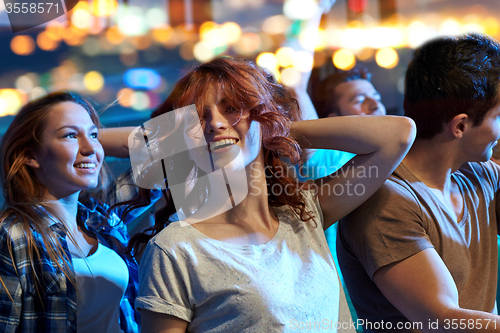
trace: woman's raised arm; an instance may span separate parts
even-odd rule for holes
[[[291,135],[305,148],[341,150],[357,154],[352,160],[335,173],[327,177],[321,178],[315,181],[318,191],[319,200],[323,210],[325,222],[325,229],[352,211],[372,195],[384,182],[399,164],[408,151],[414,140],[416,132],[415,125],[412,120],[406,117],[394,116],[346,116],[304,121],[292,123]]]

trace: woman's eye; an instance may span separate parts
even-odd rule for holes
[[[66,134],[62,137],[67,138],[75,138],[77,137],[76,133],[69,133],[67,134]]]
[[[238,111],[236,108],[232,107],[227,107],[225,112],[230,114],[233,113],[237,113]]]
[[[94,139],[98,138],[98,134],[99,133],[95,132],[91,134],[91,138],[95,138]]]

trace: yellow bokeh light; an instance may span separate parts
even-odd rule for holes
[[[52,21],[48,23],[48,24],[45,31],[46,32],[48,37],[56,41],[61,41],[63,38],[65,32],[65,28],[63,24],[59,22],[55,21]]]
[[[42,31],[37,37],[37,44],[40,49],[47,51],[51,51],[55,50],[58,46],[59,42],[49,37],[48,33],[44,31]]]
[[[218,24],[214,22],[210,21],[206,21],[208,22],[204,22],[200,27],[199,36],[200,34],[200,40],[205,40],[207,39],[206,34],[213,30],[217,29],[218,28]]]
[[[121,43],[124,39],[125,38],[123,34],[122,34],[117,26],[113,26],[106,31],[105,35],[108,41],[112,44],[117,45]]]
[[[15,115],[18,111],[21,106],[27,101],[27,97],[25,93],[15,89],[0,89],[0,116]]]
[[[33,53],[35,49],[35,43],[32,37],[27,35],[19,35],[15,37],[12,40],[10,45],[13,52],[18,55],[29,55]]]
[[[460,22],[454,19],[450,18],[445,20],[440,24],[439,29],[440,34],[445,35],[457,35],[461,33],[461,27]]]
[[[391,69],[389,68],[394,68],[398,63],[399,62],[399,58],[397,52],[392,48],[389,47],[378,50],[376,54],[375,59],[378,65],[381,67]]]
[[[320,29],[307,29],[302,32],[299,36],[299,42],[302,47],[307,50],[323,50],[326,46],[326,42],[327,38],[324,30]]]
[[[343,49],[336,51],[333,55],[332,59],[335,66],[336,67],[343,70],[349,70],[353,68],[356,64],[356,60],[354,55],[352,51],[346,49]]]
[[[268,70],[272,72],[276,70],[278,66],[278,63],[275,54],[269,52],[266,52],[259,54],[256,59],[256,61],[257,65]]]
[[[278,63],[279,66],[283,67],[287,67],[291,66],[293,57],[295,51],[293,48],[287,47],[280,47],[276,52],[276,56]]]
[[[487,34],[491,36],[495,36],[499,33],[500,29],[500,27],[498,21],[493,17],[488,17],[483,23],[486,33]]]
[[[225,22],[221,27],[222,30],[226,33],[227,37],[227,42],[230,43],[234,43],[240,39],[241,37],[241,30],[240,26],[236,23],[232,22]]]
[[[135,101],[135,97],[134,90],[133,90],[129,88],[122,88],[117,94],[117,100],[120,105],[124,107],[129,108],[133,105]]]
[[[91,9],[94,15],[101,17],[105,17],[110,16],[117,10],[118,6],[118,4],[116,0],[94,0],[92,3]]]
[[[196,43],[193,49],[193,53],[195,58],[200,62],[206,62],[214,58],[215,54],[212,48],[205,42],[201,41],[197,43]]]
[[[75,27],[71,26],[65,30],[65,34],[63,36],[65,43],[71,46],[78,46],[84,43],[87,37],[87,34],[85,30],[79,29]]]
[[[303,73],[311,71],[313,67],[314,61],[313,55],[309,52],[305,51],[298,51],[294,53],[292,60],[292,67],[298,71],[303,72]]]
[[[89,11],[84,9],[79,8],[79,9],[74,10],[72,11],[71,20],[72,24],[76,27],[80,29],[88,29],[90,25],[92,17]]]
[[[92,71],[85,74],[84,79],[84,85],[87,90],[92,93],[96,93],[100,91],[101,91],[104,86],[104,78],[101,73],[100,73],[96,71]]]
[[[173,28],[168,25],[163,25],[163,26],[153,29],[151,33],[152,33],[153,37],[156,41],[161,43],[165,43],[169,41],[173,35],[174,31]]]
[[[300,83],[302,76],[302,74],[298,71],[293,68],[289,67],[290,68],[285,68],[281,73],[281,82],[285,85],[289,87],[294,87]]]

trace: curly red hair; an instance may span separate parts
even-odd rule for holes
[[[291,120],[295,111],[298,106],[289,89],[276,82],[270,74],[259,68],[251,61],[224,57],[215,59],[209,62],[196,67],[188,74],[177,82],[168,98],[152,113],[151,118],[155,117],[170,111],[194,104],[198,110],[204,110],[204,97],[211,87],[216,87],[221,99],[236,109],[245,110],[250,110],[249,119],[260,123],[265,161],[265,168],[267,183],[269,204],[273,206],[289,205],[302,221],[310,221],[314,216],[306,209],[305,200],[301,190],[309,187],[307,183],[300,183],[292,173],[282,171],[291,169],[285,158],[294,163],[299,162],[301,149],[297,142],[290,135]],[[144,243],[155,234],[162,230],[169,219],[175,212],[173,201],[168,190],[164,192],[167,204],[155,214],[155,225],[144,233],[132,237],[130,248],[137,247],[138,243]],[[276,194],[270,189],[276,184],[287,189],[291,187],[294,190]]]

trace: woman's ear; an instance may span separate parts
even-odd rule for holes
[[[25,162],[27,166],[31,167],[37,169],[35,168],[40,168],[40,165],[36,159],[36,158],[33,153],[29,152],[31,153],[26,154],[28,155]]]

